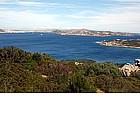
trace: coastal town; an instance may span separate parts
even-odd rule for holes
[[[114,40],[106,40],[99,42],[95,42],[101,44],[101,45],[110,46],[117,46],[120,47],[118,46],[125,47],[136,48],[140,48],[140,39],[133,39],[125,40],[118,39]]]

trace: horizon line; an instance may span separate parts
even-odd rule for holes
[[[114,32],[127,33],[140,33],[139,31],[137,32],[131,32],[127,31],[129,32],[125,31],[119,31],[105,30],[98,30],[94,29],[96,30],[85,28],[53,28],[39,29],[1,29],[0,27],[1,30],[5,30],[18,31],[37,31],[50,30],[88,30],[95,31],[99,31],[103,32],[101,31],[110,32]]]

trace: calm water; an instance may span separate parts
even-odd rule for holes
[[[11,33],[8,33],[4,34],[0,34],[0,47],[12,45],[27,51],[34,52],[47,53],[49,54],[53,57],[60,60],[77,59],[86,59],[95,60],[99,62],[110,61],[120,63],[124,63],[128,62],[133,63],[133,59],[140,58],[140,49],[133,48],[115,47],[108,47],[98,44],[96,44],[96,41],[100,41],[110,39],[118,39],[116,38],[125,39],[129,39],[140,38],[140,36],[128,37],[113,36],[109,37],[101,37],[73,36],[63,36],[55,34],[49,33],[15,33],[9,34]]]

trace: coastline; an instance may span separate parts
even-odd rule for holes
[[[79,34],[69,34],[57,33],[58,34],[64,36],[88,36],[86,37],[97,36],[101,37],[110,36],[114,36],[112,35],[91,35]]]
[[[68,29],[70,30],[64,29],[61,30],[57,29],[47,29],[45,30],[1,30],[0,33],[31,33],[29,32],[33,33],[32,32],[36,33],[40,32],[38,33],[53,33],[63,35],[84,36],[104,36],[102,37],[107,36],[131,36],[135,34],[131,33],[120,32],[104,31],[98,31],[94,30],[82,29]]]
[[[101,43],[97,42],[96,43],[98,44],[109,47],[119,47],[132,48],[139,48],[140,50],[140,47],[130,46],[118,45],[113,46],[112,44],[112,46],[108,45],[105,45]]]
[[[136,57],[139,58],[139,52],[134,52],[138,50],[137,48],[133,49],[133,47],[129,48],[128,49],[121,46],[116,47],[111,47],[105,48],[105,46],[99,46],[101,45],[94,42],[99,41],[108,40],[121,38],[124,39],[139,38],[139,36],[129,37],[118,36],[110,37],[102,37],[98,36],[93,37],[79,36],[64,36],[58,35],[54,33],[11,33],[3,34],[0,34],[2,38],[1,39],[1,46],[7,46],[12,44],[17,47],[18,47],[27,51],[38,52],[42,53],[46,52],[56,58],[62,60],[73,59],[86,59],[95,60],[99,62],[110,61],[120,63],[124,63],[125,61],[130,62],[132,62],[129,57],[125,54],[122,58],[118,58],[118,55],[121,55],[121,52],[126,53],[132,53],[131,55],[134,60],[134,56],[138,56]],[[98,55],[104,50],[105,51],[103,55],[102,56]],[[55,46],[57,47],[54,49],[45,49],[48,48],[52,47]],[[109,54],[113,52],[114,52],[116,56],[112,55],[114,54]],[[56,46],[59,41],[59,47]],[[72,40],[71,44],[68,40]],[[42,46],[39,49],[38,46]],[[117,48],[118,52],[115,51]],[[51,41],[53,43],[50,43],[50,39]],[[30,46],[28,47],[23,47],[25,46]],[[13,44],[13,40],[14,38],[14,42]],[[33,42],[32,44],[32,40],[34,40]],[[43,34],[43,36],[40,35]],[[87,50],[87,51],[84,50],[88,49]],[[71,53],[71,55],[68,54]]]
[[[105,40],[100,42],[98,41],[95,43],[105,46],[118,47],[132,48],[136,48],[140,49],[140,46],[137,46],[129,45],[130,42],[130,44],[135,41],[136,45],[140,44],[139,43],[139,39],[135,40],[122,40],[118,39],[116,40]],[[128,45],[123,45],[124,42],[127,42]],[[118,42],[119,41],[121,42]]]

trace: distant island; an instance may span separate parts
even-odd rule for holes
[[[131,36],[135,34],[131,33],[119,32],[105,31],[99,31],[84,29],[68,29],[70,30],[66,29],[61,29],[63,30],[55,29],[39,30],[10,30],[0,29],[0,33],[19,33],[34,32],[45,32],[54,33],[62,35],[72,35],[87,36]]]
[[[140,39],[133,39],[125,40],[118,39],[114,40],[106,40],[99,42],[95,42],[106,46],[120,46],[125,47],[136,48],[140,48]]]

